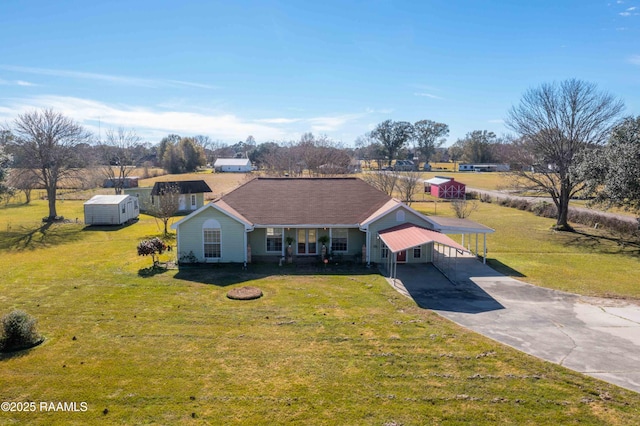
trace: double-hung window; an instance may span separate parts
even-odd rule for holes
[[[205,259],[217,259],[221,258],[221,233],[219,228],[204,228],[203,231],[204,251],[204,255]]]
[[[281,253],[283,247],[282,242],[283,228],[266,228],[266,252],[276,252]]]
[[[348,247],[348,228],[336,228],[332,229],[331,242],[331,248],[332,252],[346,252]]]

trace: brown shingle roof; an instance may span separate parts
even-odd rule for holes
[[[159,195],[163,194],[173,187],[177,187],[180,194],[192,194],[199,193],[212,192],[211,189],[204,180],[194,180],[190,181],[182,181],[160,182],[156,182],[152,190],[151,195]]]
[[[351,225],[361,223],[388,201],[391,197],[356,178],[256,178],[239,187],[220,199],[255,225],[302,225],[306,224]]]

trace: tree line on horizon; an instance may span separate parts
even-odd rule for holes
[[[378,167],[385,163],[390,166],[394,160],[412,158],[422,162],[437,160],[478,163],[497,162],[512,165],[512,186],[518,190],[549,195],[558,209],[557,228],[570,230],[567,218],[569,200],[577,195],[588,196],[607,206],[617,205],[640,211],[640,117],[621,117],[625,104],[619,99],[589,83],[574,78],[558,83],[546,83],[528,90],[517,105],[509,109],[506,124],[516,135],[502,138],[487,130],[474,130],[447,148],[442,148],[450,131],[448,125],[430,120],[414,122],[386,120],[355,141],[355,147],[348,147],[327,137],[304,133],[298,141],[257,143],[252,135],[232,146],[202,135],[186,138],[171,133],[156,144],[142,142],[135,132],[122,129],[107,131],[105,140],[98,141],[78,123],[58,112],[48,109],[21,114],[0,133],[0,198],[17,188],[38,185],[47,191],[50,220],[56,217],[55,200],[59,181],[79,168],[91,165],[105,169],[105,177],[121,183],[134,166],[149,165],[162,167],[170,173],[187,173],[226,157],[247,157],[258,167],[270,173],[292,176],[338,174],[349,170],[352,159],[364,160],[369,166],[375,161]],[[8,168],[19,171],[8,179]]]

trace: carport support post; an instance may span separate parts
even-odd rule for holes
[[[486,233],[482,235],[484,235],[484,241],[483,258],[483,264],[486,264],[486,256],[487,252],[486,241]]]
[[[478,253],[478,233],[476,233],[476,243],[475,254],[477,257]]]

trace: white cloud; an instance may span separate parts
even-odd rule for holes
[[[311,127],[312,132],[330,132],[335,131],[344,126],[348,122],[360,118],[364,116],[364,114],[348,114],[344,115],[330,117],[317,117],[304,120],[309,123]]]
[[[440,100],[445,99],[439,96],[424,92],[416,92],[415,91],[414,96],[425,97],[433,99],[438,99]]]
[[[368,108],[364,109],[367,114],[377,114],[388,115],[394,112],[394,109],[390,108],[377,109],[368,107]]]
[[[181,87],[183,86],[210,89],[215,89],[216,87],[211,85],[175,80],[141,78],[77,71],[65,70],[4,65],[0,65],[0,69],[15,72],[76,79],[83,79],[101,81],[116,84],[150,88],[169,87]]]
[[[298,122],[302,119],[292,118],[269,118],[267,119],[261,119],[255,120],[256,122],[268,124],[289,124]]]
[[[624,12],[620,12],[619,15],[625,17],[632,16],[632,15],[636,16],[640,14],[637,11],[636,13],[637,7],[633,6],[635,7],[630,7],[625,10]]]
[[[628,58],[628,62],[635,65],[639,65],[640,67],[640,55],[632,55]]]
[[[0,85],[9,85],[28,86],[36,86],[36,84],[29,82],[21,80],[10,81],[8,80],[0,79]]]
[[[157,141],[171,132],[186,136],[198,134],[205,134],[228,142],[242,140],[248,135],[253,135],[258,141],[297,139],[300,134],[309,131],[318,133],[329,132],[343,132],[349,130],[345,127],[351,122],[367,116],[369,113],[361,113],[303,118],[277,118],[253,119],[240,117],[232,113],[222,113],[215,111],[172,110],[162,110],[134,105],[108,104],[94,100],[71,97],[47,95],[21,99],[6,99],[0,105],[0,121],[11,121],[19,114],[36,109],[51,108],[77,121],[96,134],[110,128],[122,127],[135,130],[142,138],[151,142]]]
[[[225,140],[236,140],[250,134],[264,140],[285,138],[286,134],[281,129],[242,119],[232,114],[207,114],[184,111],[159,111],[139,106],[119,105],[110,105],[92,100],[71,97],[49,96],[41,96],[18,101],[14,100],[7,106],[0,107],[0,117],[9,120],[15,118],[16,114],[36,109],[51,108],[79,122],[93,132],[98,134],[98,122],[101,129],[122,127],[134,129],[142,137],[152,141],[159,139],[169,133],[176,133],[184,135],[207,134]]]

